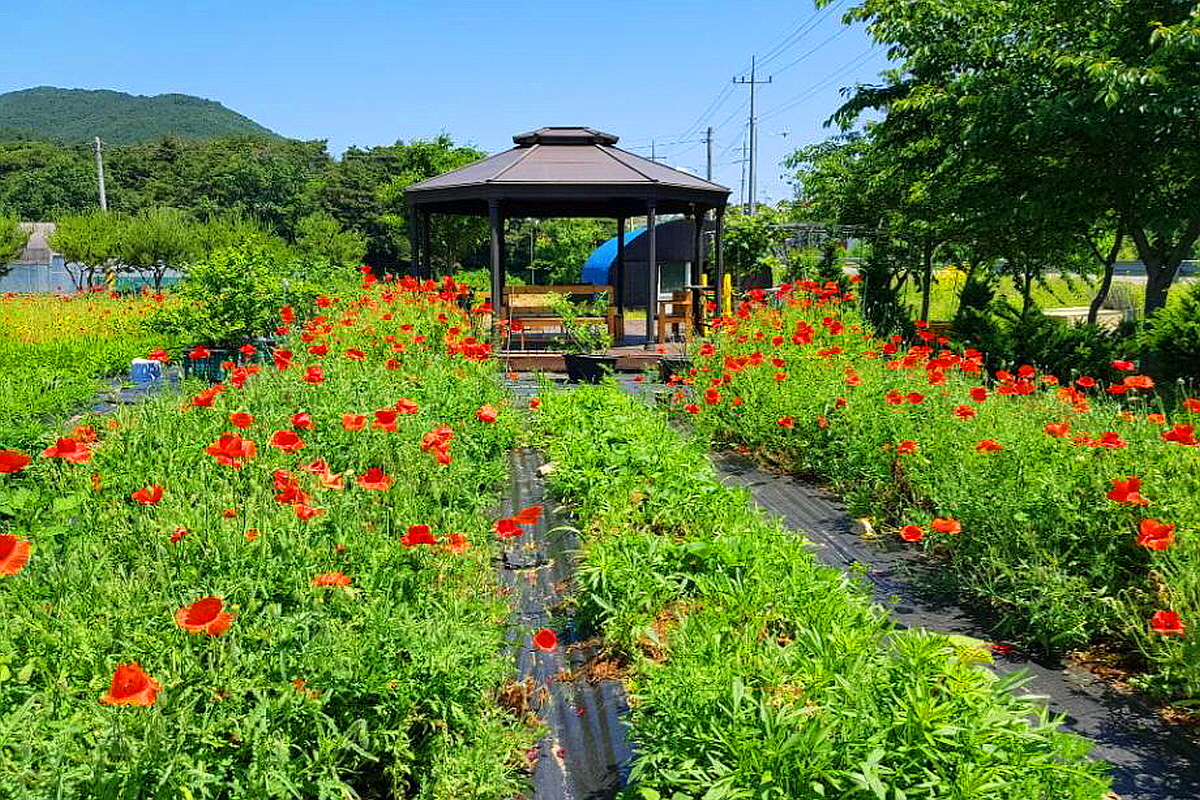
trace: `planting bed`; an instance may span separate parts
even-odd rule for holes
[[[65,440],[44,432],[30,462],[7,453],[0,479],[0,567],[0,794],[16,797],[510,797],[521,788],[534,731],[500,707],[498,691],[513,669],[505,651],[510,609],[495,579],[493,506],[518,429],[485,347],[474,342],[448,291],[422,290],[408,284],[335,300],[321,298],[266,365],[234,371],[218,388],[185,383],[183,395],[163,394],[80,428]]]
[[[894,628],[857,586],[813,559],[805,542],[752,510],[745,492],[721,485],[712,469],[704,441],[679,439],[663,418],[639,400],[607,387],[544,396],[536,413],[541,442],[554,466],[548,484],[586,526],[573,619],[582,629],[603,632],[611,655],[626,659],[631,693],[631,736],[636,751],[630,781],[642,797],[702,796],[713,797],[1102,798],[1108,789],[1105,767],[1086,758],[1088,741],[1059,731],[1037,703],[1013,693],[1020,679],[990,672],[991,654],[976,642]]]
[[[1148,670],[1132,682],[1160,697],[1188,704],[1200,699],[1200,537],[1200,448],[1195,444],[1200,401],[1185,398],[1178,407],[1164,407],[1132,363],[1115,362],[1109,375],[1079,376],[1067,386],[1026,366],[992,376],[981,374],[981,354],[950,351],[928,334],[914,345],[872,337],[835,288],[810,286],[784,292],[770,304],[760,295],[723,321],[713,343],[702,350],[695,374],[674,398],[699,432],[753,450],[760,459],[830,480],[856,516],[868,518],[873,532],[927,553],[943,583],[986,605],[999,635],[1056,653],[1107,643],[1127,654],[1126,668]]]

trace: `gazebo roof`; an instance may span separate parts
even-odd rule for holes
[[[515,147],[452,171],[409,186],[405,193],[410,206],[436,213],[487,215],[489,200],[499,200],[506,217],[633,216],[644,214],[648,200],[654,200],[659,213],[682,213],[725,206],[731,190],[684,172],[614,147],[619,137],[590,128],[576,127],[548,127],[513,136]]]

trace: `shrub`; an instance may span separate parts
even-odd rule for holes
[[[1200,383],[1200,281],[1197,281],[1181,295],[1178,301],[1161,308],[1155,315],[1151,323],[1139,340],[1151,360],[1158,376],[1167,381],[1180,381]]]

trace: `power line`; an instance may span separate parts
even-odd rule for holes
[[[836,81],[845,74],[852,71],[866,62],[874,53],[874,47],[861,54],[857,57],[806,90],[764,113],[760,118],[764,120],[776,116],[789,110]]]
[[[810,49],[779,69],[775,70],[776,75],[786,71],[817,52],[825,46],[848,31],[848,27],[843,26],[830,36],[814,47]]]
[[[692,135],[703,125],[704,121],[713,115],[733,93],[733,87],[729,84],[724,84],[716,96],[694,122],[688,127],[684,133],[680,135],[680,138],[686,138]]]

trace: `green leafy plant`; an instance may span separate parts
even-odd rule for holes
[[[607,310],[607,297],[598,296],[585,300],[576,301],[562,294],[552,293],[548,301],[548,308],[561,319],[565,339],[564,350],[572,354],[593,354],[602,353],[611,347],[612,339],[605,321]]]

